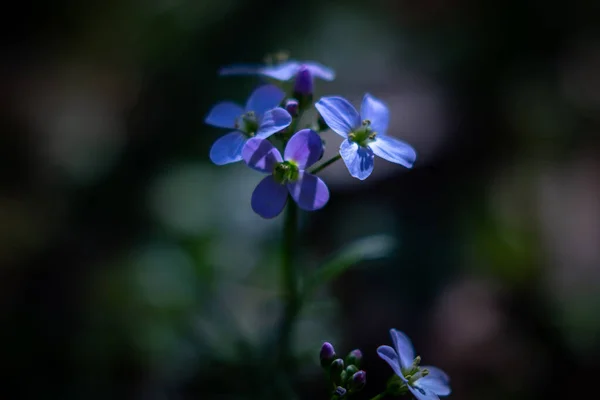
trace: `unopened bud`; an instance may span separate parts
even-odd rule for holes
[[[313,78],[311,73],[309,69],[305,66],[301,66],[298,71],[296,75],[294,90],[293,92],[304,96],[308,96],[312,95],[313,91]]]
[[[297,100],[293,99],[289,99],[286,103],[285,108],[288,113],[293,117],[297,117],[298,116],[299,108],[299,104]]]
[[[334,382],[339,385],[340,384],[342,379],[341,375],[344,370],[344,364],[343,360],[338,358],[334,360],[331,364],[329,372],[330,376],[330,379]]]
[[[346,363],[349,365],[354,365],[357,367],[359,367],[363,357],[362,352],[358,349],[354,349],[356,350],[351,351],[347,357],[346,358]]]
[[[328,342],[324,342],[321,348],[320,353],[320,361],[321,365],[323,368],[327,368],[331,366],[333,361],[336,357],[336,354],[333,346]]]
[[[357,371],[358,373],[358,368],[354,365],[348,365],[345,370],[346,373],[348,378],[352,377]]]
[[[345,396],[347,392],[346,389],[340,386],[339,386],[335,389],[334,393],[334,397],[339,398],[341,398]]]
[[[366,383],[366,372],[362,370],[360,370],[355,373],[351,378],[348,384],[348,388],[353,392],[356,392],[361,390],[365,387]]]

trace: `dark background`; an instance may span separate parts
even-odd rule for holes
[[[105,399],[269,398],[277,384],[254,349],[274,327],[281,307],[277,299],[277,252],[282,218],[266,221],[253,214],[248,199],[260,177],[238,164],[216,168],[207,158],[211,143],[223,132],[202,124],[211,105],[226,98],[242,102],[258,82],[254,78],[217,77],[218,66],[240,62],[260,62],[267,53],[285,49],[296,59],[318,60],[337,71],[335,83],[317,82],[317,95],[343,95],[357,105],[366,91],[385,101],[392,111],[390,133],[414,145],[419,157],[412,171],[377,159],[374,174],[363,183],[350,177],[341,162],[323,173],[333,195],[325,210],[302,215],[300,242],[303,269],[310,270],[339,247],[355,239],[376,234],[390,234],[398,247],[388,259],[364,262],[318,294],[302,315],[296,348],[300,363],[294,384],[301,398],[328,399],[327,387],[318,366],[318,350],[323,340],[332,341],[340,353],[362,348],[369,382],[360,399],[379,393],[392,371],[374,353],[378,345],[390,344],[389,327],[407,332],[426,364],[437,365],[451,374],[454,400],[578,398],[591,393],[600,369],[600,160],[600,46],[598,2],[387,0],[353,1],[115,0],[102,2],[25,1],[8,4],[2,14],[2,66],[0,72],[0,327],[0,356],[3,398]],[[340,138],[327,133],[327,156],[335,154]]]

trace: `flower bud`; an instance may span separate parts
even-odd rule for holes
[[[312,95],[313,91],[313,78],[311,73],[309,69],[305,66],[301,66],[298,71],[296,75],[294,90],[294,93],[304,96],[308,96]]]
[[[348,365],[345,370],[346,373],[348,378],[351,378],[355,373],[359,371],[357,367],[354,365]]]
[[[320,361],[321,365],[323,368],[327,368],[331,366],[333,361],[336,357],[336,354],[333,346],[328,342],[324,342],[321,348],[320,353]]]
[[[357,367],[359,367],[363,357],[362,352],[358,349],[354,349],[356,350],[351,351],[346,358],[346,364],[350,365],[354,365]]]
[[[362,390],[365,387],[366,383],[366,372],[362,370],[360,370],[355,373],[351,378],[348,383],[348,387],[350,391],[355,392]]]
[[[346,389],[340,386],[339,386],[335,389],[334,393],[334,397],[337,398],[341,398],[345,396],[347,392]]]
[[[299,104],[297,100],[293,99],[288,99],[285,106],[286,111],[293,117],[297,117],[298,115],[299,108]]]
[[[334,382],[339,385],[340,384],[342,380],[341,375],[344,370],[344,364],[343,360],[338,358],[334,360],[331,364],[329,372],[330,374],[330,379]]]

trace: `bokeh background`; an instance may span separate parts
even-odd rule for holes
[[[295,348],[299,361],[294,386],[301,398],[328,399],[328,388],[317,363],[321,341],[332,340],[339,352],[362,348],[369,382],[360,399],[377,394],[392,371],[375,354],[376,346],[389,343],[388,328],[405,330],[426,362],[443,368],[452,376],[453,400],[581,398],[590,392],[600,371],[600,59],[599,10],[597,1],[545,2],[530,0],[495,2],[452,1],[352,0],[338,1],[130,0],[90,2],[13,2],[2,14],[0,173],[0,361],[6,398],[106,399],[272,398],[277,384],[255,349],[274,328],[279,314],[277,263],[281,218],[267,221],[251,213],[249,197],[260,177],[238,164],[217,168],[208,161],[208,148],[223,131],[202,124],[211,105],[225,98],[242,102],[259,81],[253,78],[217,77],[218,66],[240,62],[261,62],[266,54],[285,49],[296,59],[318,60],[338,71],[334,83],[317,82],[317,95],[344,95],[357,105],[366,91],[386,101],[392,110],[390,133],[411,143],[420,155],[412,171],[377,160],[374,175],[364,183],[350,178],[341,162],[323,172],[333,195],[325,210],[303,215],[299,243],[302,271],[312,271],[333,252],[357,239],[380,234],[392,239],[395,249],[383,259],[364,262],[318,292],[301,316]],[[334,154],[340,138],[326,133],[327,156]]]

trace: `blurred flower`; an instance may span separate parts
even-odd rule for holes
[[[416,154],[413,148],[406,143],[392,137],[386,136],[389,119],[389,110],[385,104],[369,94],[365,94],[361,107],[361,114],[345,99],[340,97],[323,97],[315,105],[328,127],[347,140],[343,141],[340,147],[340,153],[351,175],[361,180],[365,179],[373,172],[375,154],[389,161],[411,168],[416,158]]]
[[[414,396],[419,400],[436,400],[440,396],[445,396],[450,394],[449,378],[447,374],[438,368],[429,366],[423,367],[419,367],[420,359],[418,355],[415,359],[414,349],[410,340],[405,334],[392,328],[390,334],[394,343],[395,349],[389,346],[380,346],[377,350],[379,356],[390,365],[398,377],[403,381]]]
[[[310,71],[310,69],[305,66],[301,66],[297,73],[294,88],[294,93],[303,96],[312,95],[313,91],[313,77]]]
[[[217,140],[211,148],[210,153],[211,161],[218,165],[228,164],[242,160],[242,150],[247,140],[251,137],[267,138],[290,125],[292,119],[288,112],[282,108],[278,107],[286,95],[282,90],[273,85],[265,85],[256,89],[250,96],[244,109],[235,103],[227,101],[219,103],[212,108],[205,120],[207,124],[218,127],[236,129]]]
[[[289,99],[286,103],[285,108],[292,117],[297,117],[298,115],[299,109],[299,105],[297,100],[293,99]]]
[[[283,160],[279,151],[267,140],[260,138],[254,138],[249,140],[243,150],[243,157],[248,166],[260,172],[272,174],[262,180],[254,190],[251,201],[252,207],[255,212],[265,218],[273,218],[281,212],[286,204],[288,191],[292,197],[302,209],[309,211],[320,209],[329,201],[329,190],[325,184],[320,178],[305,171],[309,167],[318,161],[322,148],[321,139],[315,132],[309,129],[304,129],[293,135],[286,146]]]
[[[335,78],[335,72],[331,69],[319,63],[311,61],[297,62],[299,61],[290,60],[276,65],[235,65],[224,67],[219,70],[219,75],[223,76],[238,75],[260,75],[265,76],[282,81],[287,81],[295,77],[300,71],[305,70],[309,72],[311,77],[316,77],[324,80],[331,81]]]

